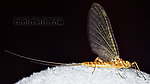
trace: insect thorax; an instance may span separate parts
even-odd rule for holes
[[[117,69],[122,68],[131,68],[131,64],[132,65],[129,61],[122,60],[121,58],[116,58],[118,59],[113,60],[113,62],[115,65],[115,66]]]

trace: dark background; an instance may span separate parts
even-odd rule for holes
[[[38,59],[56,62],[71,63],[78,63],[86,61],[93,61],[97,56],[91,50],[88,42],[87,33],[87,14],[90,7],[92,3],[96,2],[102,5],[105,9],[110,19],[118,46],[119,47],[120,57],[131,62],[136,61],[138,64],[141,70],[145,72],[150,74],[150,60],[149,51],[150,46],[149,17],[149,10],[150,10],[147,0],[114,0],[116,1],[108,0],[68,0],[64,1],[64,0],[47,1],[43,1],[34,0],[36,1],[18,0],[13,0],[6,4],[4,8],[5,14],[2,15],[3,24],[4,23],[0,29],[0,37],[1,41],[0,48],[1,46],[0,61],[1,64],[0,81],[1,84],[10,84],[16,82],[24,77],[30,76],[34,72],[38,72],[47,68],[47,66],[36,64],[24,59],[14,56],[2,51],[5,49],[9,50],[18,54]],[[17,26],[12,23],[14,16],[22,16],[22,17],[26,16],[30,17],[31,16],[42,16],[59,17],[63,17],[64,21],[64,25],[60,26]]]

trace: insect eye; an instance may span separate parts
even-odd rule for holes
[[[128,64],[131,62],[127,61],[125,62]]]

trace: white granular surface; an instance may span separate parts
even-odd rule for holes
[[[138,74],[142,77],[137,76],[137,72],[136,74],[135,69],[121,69],[119,70],[120,74],[125,78],[120,78],[122,77],[118,74],[117,70],[113,69],[100,68],[96,68],[95,72],[92,75],[92,71],[95,69],[91,67],[81,66],[56,66],[58,67],[49,68],[40,72],[33,73],[30,77],[26,77],[20,80],[16,83],[14,84],[150,84],[150,75],[144,72],[142,72],[146,79],[145,81],[144,79],[140,73]]]

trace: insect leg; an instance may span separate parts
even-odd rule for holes
[[[121,77],[122,79],[123,77],[119,72],[117,68],[117,70],[118,73]]]
[[[132,63],[133,66],[134,64],[136,65],[135,67],[137,67],[137,69],[139,70],[143,77],[146,80],[146,78],[144,76],[141,72],[136,62],[135,62]],[[138,76],[140,77],[139,75]],[[137,71],[136,71],[137,72]],[[137,74],[138,74],[138,73]]]
[[[93,71],[92,74],[93,74],[96,69],[96,63],[100,60],[99,57],[97,57],[94,62],[95,62],[95,66]]]
[[[136,66],[134,66],[136,72],[139,77],[141,78],[138,73],[137,70]]]
[[[93,74],[96,68],[96,62],[95,65],[94,69],[92,73]]]

